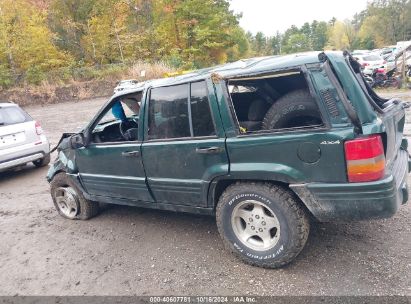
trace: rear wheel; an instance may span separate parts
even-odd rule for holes
[[[291,262],[303,249],[307,240],[309,232],[309,220],[304,210],[292,193],[285,188],[266,183],[238,183],[227,188],[219,200],[216,214],[218,230],[227,248],[246,263],[257,266],[269,268],[278,268]]]
[[[99,210],[99,204],[95,202],[90,201],[85,198],[82,193],[71,179],[64,173],[58,173],[53,179],[50,184],[51,190],[51,194],[55,208],[62,217],[69,219],[76,220],[86,220],[98,214]]]
[[[50,154],[47,154],[44,158],[34,161],[33,160],[33,164],[37,167],[41,167],[46,166],[50,163]]]

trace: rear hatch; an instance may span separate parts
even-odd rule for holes
[[[21,145],[28,144],[39,140],[37,133],[36,135],[35,121],[26,113],[17,106],[10,106],[6,106],[0,107],[0,150],[4,150],[15,147]]]
[[[402,143],[405,123],[405,112],[403,103],[399,102],[392,101],[392,104],[382,113],[381,118],[383,122],[385,129],[386,138],[384,138],[386,149],[386,164],[388,168],[391,168],[393,164],[396,159],[397,155]],[[389,100],[388,103],[391,103]]]
[[[375,92],[368,84],[360,73],[355,73],[355,67],[350,66],[359,82],[366,98],[377,116],[382,122],[382,127],[380,131],[384,135],[383,140],[386,151],[385,158],[386,156],[386,167],[391,169],[396,159],[402,143],[405,124],[405,110],[406,104],[397,98],[389,99],[382,98],[375,93]],[[366,130],[365,134],[369,134],[373,132],[373,130]]]
[[[358,122],[358,127],[363,135],[369,135],[378,133],[382,134],[385,150],[386,164],[387,168],[392,168],[393,164],[398,156],[402,142],[405,123],[405,110],[406,104],[400,100],[396,99],[385,99],[377,95],[364,79],[361,72],[361,65],[347,53],[344,57],[331,54],[329,58],[333,68],[343,89],[346,94],[349,101],[355,109],[355,118]],[[356,83],[360,85],[352,85]]]

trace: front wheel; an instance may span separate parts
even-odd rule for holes
[[[219,199],[216,214],[218,230],[227,248],[246,263],[256,266],[268,268],[278,268],[291,262],[301,251],[304,247],[309,234],[309,221],[306,213],[292,193],[285,188],[267,183],[238,183],[228,187]]]
[[[98,214],[99,210],[99,203],[87,200],[83,195],[81,191],[69,177],[63,172],[56,175],[52,180],[50,184],[50,190],[54,205],[59,214],[66,219],[77,220],[86,220]]]

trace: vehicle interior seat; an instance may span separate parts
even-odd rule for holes
[[[259,99],[255,99],[250,105],[248,112],[248,121],[241,121],[240,124],[243,127],[248,131],[256,131],[261,130],[262,124],[262,122],[269,108],[270,104],[269,105],[266,101]]]
[[[124,137],[126,141],[137,141],[138,139],[138,128],[130,128],[124,133]]]

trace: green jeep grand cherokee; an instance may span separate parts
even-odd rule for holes
[[[219,232],[227,248],[244,261],[253,265],[274,268],[283,266],[293,260],[304,247],[309,233],[309,217],[320,221],[355,220],[390,217],[408,200],[407,179],[410,163],[406,140],[402,134],[405,122],[405,104],[398,100],[385,100],[376,95],[363,79],[357,62],[347,53],[311,53],[297,55],[249,59],[172,78],[150,81],[114,95],[79,134],[64,134],[58,146],[58,158],[48,173],[52,197],[57,210],[64,218],[85,220],[97,214],[100,202],[194,213],[215,215]]]

